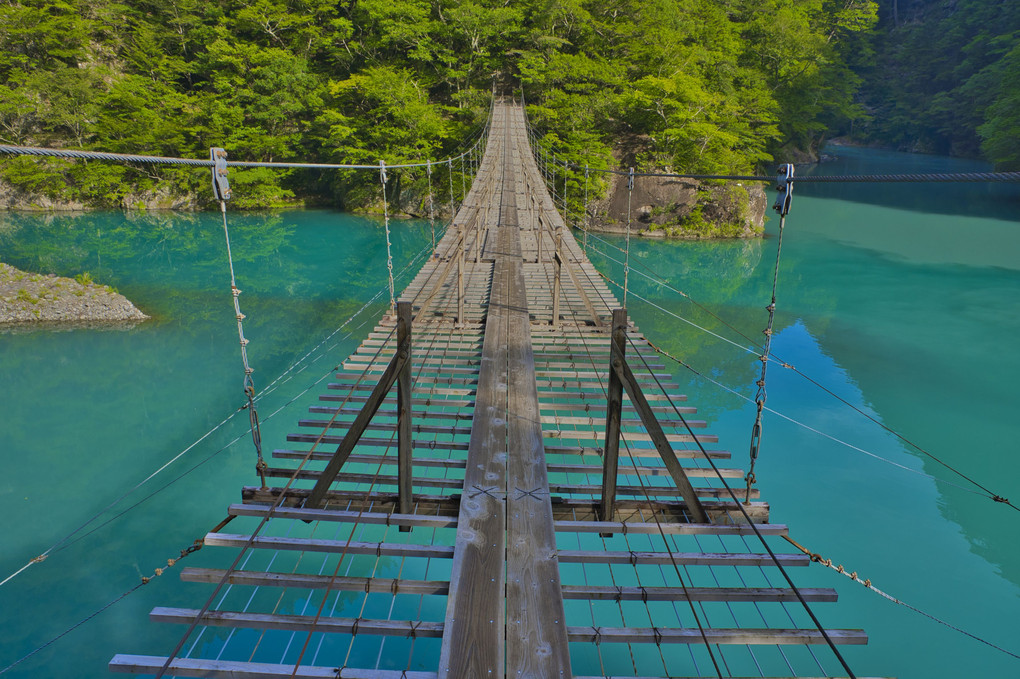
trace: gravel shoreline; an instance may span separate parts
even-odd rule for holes
[[[65,278],[50,274],[33,274],[0,262],[0,329],[7,330],[14,328],[48,326],[62,329],[66,327],[106,327],[119,328],[130,327],[149,318],[127,299],[107,286],[93,283],[86,273],[76,279]]]

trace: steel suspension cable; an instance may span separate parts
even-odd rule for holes
[[[387,185],[387,176],[385,162],[380,159],[379,166],[381,189],[384,211],[384,223],[387,254],[387,260],[388,280],[390,300],[390,313],[393,313],[396,307],[393,267],[392,249],[391,242],[389,223],[388,202],[386,193]]]
[[[785,165],[781,169],[785,174],[781,177],[780,192],[774,207],[779,213],[780,220],[775,264],[773,274],[771,300],[766,309],[768,313],[767,325],[763,332],[764,338],[763,350],[760,356],[761,368],[760,379],[756,382],[757,390],[755,398],[756,410],[755,420],[752,427],[749,455],[750,459],[749,469],[745,477],[746,486],[745,503],[750,504],[751,489],[756,481],[755,466],[758,458],[762,432],[762,416],[767,397],[766,386],[766,376],[771,347],[775,314],[777,288],[786,218],[791,205],[792,193],[793,165]]]
[[[634,186],[634,168],[631,166],[628,178],[627,224],[626,233],[626,248],[624,268],[623,308],[627,308],[628,289],[630,265],[630,251],[631,231],[632,209],[632,197]]]
[[[255,388],[252,376],[254,370],[250,367],[247,354],[247,346],[249,342],[244,336],[243,321],[245,317],[240,308],[239,301],[241,290],[237,287],[231,249],[227,217],[226,200],[229,195],[229,190],[225,196],[221,195],[219,200],[222,217],[230,276],[231,289],[240,345],[240,350],[244,372],[243,389],[247,399],[247,406],[251,427],[251,434],[257,457],[256,469],[259,475],[263,490],[266,486],[265,477],[266,464],[262,455],[261,434],[255,400]]]
[[[977,494],[1017,510],[1017,505],[957,468],[830,389],[773,352],[768,357],[769,361],[795,373],[830,396],[894,436],[910,447],[984,491]],[[666,278],[640,261],[640,266],[649,270],[650,274],[635,268],[636,273],[676,293],[748,342],[753,342],[752,338],[682,290],[672,286]],[[758,355],[756,351],[704,327],[636,293],[630,293],[633,297],[666,314],[747,353]],[[912,472],[916,471],[824,433],[774,410],[766,407],[764,411],[772,413],[790,422],[831,439],[835,442]],[[703,375],[675,357],[656,347],[657,351],[701,377],[741,398],[746,397]],[[922,474],[928,478],[970,492],[975,491],[932,475]],[[592,233],[594,239],[622,253],[624,249]],[[623,265],[622,261],[597,248],[591,248],[608,260]],[[622,285],[599,272],[605,280],[622,289]]]
[[[658,377],[650,368],[631,338],[627,336],[628,340],[632,345],[668,402],[688,432],[692,437],[703,457],[707,461],[729,495],[740,511],[744,518],[768,553],[774,564],[778,568],[822,636],[840,663],[851,679],[857,679],[855,675],[821,623],[759,530],[727,481],[698,438],[687,420],[676,405],[671,396],[661,383]]]

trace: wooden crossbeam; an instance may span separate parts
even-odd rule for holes
[[[400,489],[402,511],[410,511],[412,501],[410,480],[411,456],[410,414],[411,408],[410,362],[411,358],[411,303],[399,301],[397,306],[398,324],[398,349],[364,405],[306,500],[304,505],[309,508],[320,508],[331,483],[347,460],[370,421],[379,408],[394,382],[398,382],[398,412],[402,414],[398,421],[398,446],[399,466],[404,476]]]
[[[670,474],[686,503],[693,522],[706,524],[711,522],[660,424],[653,413],[635,376],[626,361],[625,354],[626,309],[615,309],[613,313],[613,326],[611,346],[611,366],[607,423],[602,496],[602,519],[611,520],[613,515],[613,504],[615,500],[618,464],[620,407],[622,403],[621,391],[625,389]]]

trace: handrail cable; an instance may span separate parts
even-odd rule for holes
[[[812,552],[787,535],[783,535],[782,537],[803,553],[810,557],[811,562],[818,563],[831,569],[848,578],[892,602],[907,608],[942,625],[1014,658],[1020,661],[1020,655],[952,624],[936,616],[903,601],[874,586],[870,579],[861,580],[856,571],[850,573],[841,565],[833,565],[832,560],[823,557],[819,554]]]
[[[0,582],[2,586],[36,563],[41,563],[52,553],[60,551],[86,537],[149,499],[232,446],[250,432],[245,431],[185,472],[128,508],[81,535],[77,535],[89,525],[122,501],[133,492],[154,478],[226,424],[246,408],[240,405],[221,421],[145,478],[137,483],[96,513],[86,521]],[[382,288],[358,310],[322,341],[285,370],[256,397],[257,402],[279,388],[278,382],[308,358],[323,345],[352,322],[385,293],[386,289]],[[267,421],[287,407],[328,376],[335,368],[329,372],[262,420]],[[403,271],[406,271],[422,255],[422,250]],[[364,321],[357,329],[363,327]],[[336,343],[329,348],[335,348]]]
[[[342,408],[338,408],[330,419],[300,463],[295,469],[284,487],[255,527],[231,564],[226,570],[198,614],[191,622],[173,650],[157,673],[155,679],[161,679],[166,673],[174,659],[178,656],[188,638],[209,609],[216,596],[221,590],[240,561],[242,556],[251,548],[258,535],[274,516],[276,511],[286,499],[287,493],[313,455],[316,449],[326,435],[332,424],[340,414]],[[380,345],[373,358],[373,362],[378,358],[387,341],[396,335],[396,327],[394,327]],[[372,363],[368,363],[355,384],[359,384],[365,378]]]
[[[636,458],[632,453],[626,433],[621,430],[620,435],[627,451],[627,455],[635,469],[635,475],[647,503],[675,570],[680,584],[683,589],[705,646],[708,652],[718,677],[722,679],[723,675],[695,607],[693,599],[689,595],[688,588],[671,549],[664,530],[655,512],[653,503],[638,468]],[[603,381],[601,371],[596,364],[583,332],[579,332],[578,336],[581,341],[588,359],[598,380],[599,386],[604,395],[608,398],[607,388]],[[568,303],[568,307],[576,325],[577,318],[572,306]]]
[[[354,536],[355,528],[359,525],[366,510],[366,504],[362,503],[359,512],[343,549],[338,559],[336,567],[330,579],[315,616],[294,666],[291,677],[295,677],[321,618],[328,596],[339,574],[340,567],[344,560]],[[430,333],[431,338],[423,355],[418,370],[417,377],[412,381],[412,385],[419,381],[427,365],[427,360],[431,355],[440,336],[439,333]],[[366,493],[370,493],[378,481],[385,463],[385,459],[381,459],[372,480]],[[384,341],[369,364],[365,367],[359,380],[367,373],[370,366],[378,358],[385,343]],[[320,437],[326,434],[342,408],[338,406],[337,411],[327,423]],[[398,432],[395,427],[385,448],[386,452],[391,449],[397,436]],[[368,598],[366,593],[362,606],[362,612]],[[446,338],[448,345],[453,333],[449,333]],[[397,331],[395,326],[386,341]],[[409,355],[408,360],[413,360]]]
[[[703,457],[709,464],[733,501],[739,509],[744,518],[768,553],[774,564],[779,570],[840,663],[851,679],[855,679],[855,675],[840,652],[789,575],[755,524],[745,508],[723,476],[684,416],[676,405],[672,398],[635,344],[631,337],[627,335],[628,340],[676,414],[694,441]]]
[[[1012,501],[996,493],[975,479],[951,465],[933,453],[847,400],[779,356],[773,352],[768,359],[783,368],[792,371],[838,401],[893,435],[918,452],[928,457],[950,471],[981,489],[984,493],[975,493],[993,501],[1020,510]],[[636,268],[636,272],[648,279],[680,295],[697,307],[749,342],[754,341],[739,329],[698,302],[685,292],[671,285],[667,279],[650,268],[647,264],[641,263],[641,266],[649,270],[656,278]],[[755,351],[698,324],[636,293],[630,294],[661,312],[666,314],[749,354],[756,354]],[[624,250],[593,233],[591,237],[621,252]],[[592,247],[595,252],[618,264],[623,262],[596,248]],[[925,475],[940,481],[971,492],[975,491],[932,476]],[[766,412],[772,412],[801,426],[806,426],[766,407]],[[601,276],[614,285],[622,288],[621,284],[600,273]],[[844,445],[860,450],[853,446],[840,441]],[[885,458],[874,456],[889,462]]]

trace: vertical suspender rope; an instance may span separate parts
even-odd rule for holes
[[[379,164],[380,168],[380,175],[384,212],[384,222],[387,252],[388,281],[390,300],[390,312],[394,313],[396,308],[394,278],[393,273],[393,264],[388,211],[388,205],[386,193],[387,183],[387,175],[384,161],[380,160]]]
[[[569,168],[569,164],[565,158],[563,163],[564,167],[564,176],[563,199],[564,220],[567,222],[569,213],[568,192],[568,182],[570,177]]]
[[[428,187],[429,211],[429,219],[431,228],[432,242],[432,257],[435,257],[436,245],[435,220],[434,199],[432,181],[432,170],[431,161],[427,161],[426,167]]]
[[[465,160],[464,155],[461,155],[460,161],[461,161],[461,181],[462,187],[461,204],[462,206],[467,194],[465,179]]]
[[[779,233],[770,304],[766,308],[768,315],[767,326],[763,332],[764,338],[763,351],[759,358],[761,365],[760,379],[756,382],[757,390],[755,399],[756,415],[752,430],[750,446],[750,461],[748,473],[745,477],[746,489],[744,504],[749,506],[751,490],[756,481],[755,464],[758,457],[762,430],[762,415],[767,397],[766,388],[766,372],[770,354],[776,304],[776,294],[785,222],[786,217],[790,209],[792,198],[794,167],[792,163],[779,167],[780,174],[777,180],[777,199],[773,207],[780,215]]]
[[[241,355],[244,372],[243,389],[248,402],[245,407],[249,410],[252,437],[257,456],[256,469],[260,477],[262,488],[266,489],[265,474],[267,467],[262,455],[261,436],[257,412],[254,400],[255,396],[255,389],[252,375],[254,371],[249,365],[246,348],[249,342],[244,336],[243,327],[244,316],[240,310],[239,297],[241,290],[237,287],[232,258],[226,209],[226,201],[230,199],[231,193],[227,176],[226,151],[221,148],[212,148],[209,153],[214,164],[212,171],[212,186],[221,209],[231,283],[231,291],[237,324]]]
[[[586,162],[585,169],[584,201],[583,206],[583,250],[587,258],[588,253],[587,249],[589,222],[588,202],[589,194],[589,167]]]
[[[451,212],[450,219],[451,225],[456,211],[453,182],[453,173],[452,158],[448,158],[447,162],[448,168],[449,185],[450,195],[450,206]]]
[[[631,228],[632,213],[631,209],[632,205],[632,196],[634,185],[634,167],[629,168],[628,183],[628,189],[626,243],[624,270],[624,281],[623,308],[627,307],[628,288],[629,280],[629,264],[630,250]]]

